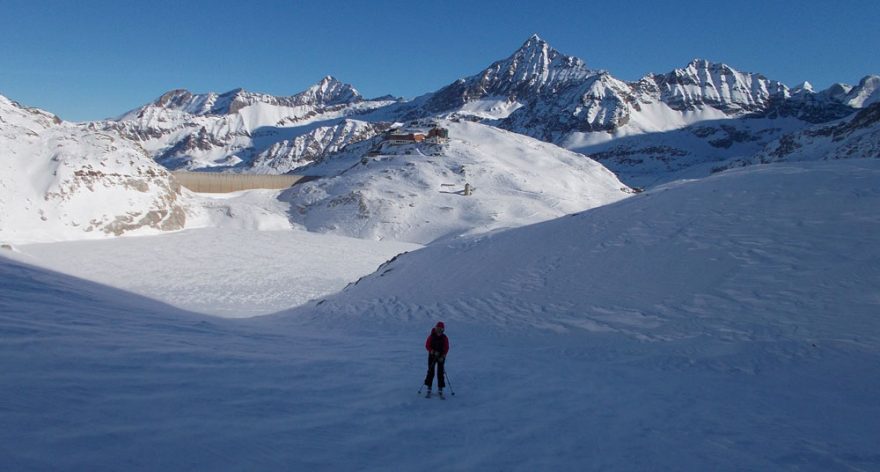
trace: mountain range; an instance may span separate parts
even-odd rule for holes
[[[530,136],[588,155],[594,155],[628,183],[642,185],[670,180],[682,170],[702,163],[716,169],[722,160],[750,158],[785,135],[848,117],[880,101],[880,76],[867,76],[857,85],[838,84],[816,92],[808,82],[793,88],[757,73],[741,72],[727,65],[697,58],[682,68],[661,74],[649,74],[631,83],[614,78],[608,71],[590,69],[582,59],[562,54],[535,34],[509,57],[493,63],[479,73],[458,80],[434,92],[407,101],[388,96],[367,100],[352,86],[328,76],[304,92],[285,98],[236,89],[225,93],[196,94],[177,89],[114,120],[94,124],[99,128],[115,130],[141,143],[154,159],[171,169],[220,170],[241,172],[284,173],[387,130],[392,123],[435,117],[459,116]]]
[[[269,174],[300,173],[324,178],[285,195],[292,207],[290,223],[364,237],[400,236],[410,241],[427,242],[449,231],[467,231],[530,223],[560,215],[559,211],[534,211],[531,219],[458,202],[439,205],[458,218],[430,228],[409,218],[376,209],[390,201],[349,188],[385,179],[401,184],[383,191],[402,195],[419,194],[429,190],[403,181],[421,163],[406,155],[442,156],[427,169],[434,186],[441,175],[460,175],[459,169],[487,162],[483,149],[490,143],[509,155],[492,154],[485,173],[502,175],[526,161],[547,174],[531,175],[538,187],[518,184],[509,176],[482,182],[482,195],[530,196],[580,172],[568,157],[575,154],[588,163],[596,160],[617,175],[613,181],[583,177],[594,186],[622,189],[650,187],[678,179],[703,177],[726,169],[769,162],[880,157],[880,76],[867,76],[856,85],[837,84],[817,92],[808,82],[793,88],[757,73],[741,72],[725,64],[696,59],[680,69],[627,82],[588,67],[582,59],[562,54],[535,34],[508,57],[436,91],[408,100],[392,97],[364,98],[353,86],[328,76],[299,94],[281,97],[238,89],[218,94],[173,90],[112,120],[69,124],[46,112],[29,109],[7,99],[0,103],[0,135],[8,154],[0,205],[33,216],[63,221],[63,226],[115,234],[141,228],[176,229],[187,226],[186,215],[203,220],[199,208],[218,209],[176,185],[166,170],[188,170]],[[138,198],[116,199],[120,206],[106,214],[62,210],[53,218],[35,204],[17,205],[17,201],[75,201],[76,190],[97,188],[135,189]],[[424,130],[425,125],[458,129],[447,146],[382,147],[390,130]],[[558,206],[563,194],[544,194],[540,207],[579,211],[601,203],[581,188],[574,195],[582,204]],[[385,215],[382,224],[356,224],[367,215]],[[356,167],[364,159],[386,164]],[[339,212],[354,203],[354,214]],[[57,181],[47,185],[46,172]],[[521,141],[526,136],[545,143]],[[25,192],[22,181],[32,183]]]

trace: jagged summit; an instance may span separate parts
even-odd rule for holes
[[[277,106],[308,106],[325,107],[357,103],[365,100],[355,88],[338,80],[331,76],[327,76],[298,94],[286,97],[277,97],[272,95],[248,91],[242,88],[236,88],[223,93],[210,92],[201,94],[195,94],[185,89],[176,89],[166,92],[150,104],[135,110],[138,116],[142,116],[143,112],[149,108],[181,111],[191,115],[210,115],[219,116],[233,114],[245,107],[259,103]],[[133,115],[129,113],[121,119],[130,119]]]
[[[588,69],[584,61],[573,56],[565,56],[552,47],[537,35],[533,35],[516,51],[509,58],[495,63],[486,70],[481,76],[484,81],[495,82],[498,87],[521,92],[542,92],[546,87],[555,88],[562,83],[580,80],[596,73]]]
[[[545,57],[552,53],[554,55],[560,54],[545,41],[536,34],[534,34],[525,41],[520,48],[511,55],[511,58],[518,56],[537,56],[539,55]]]
[[[851,89],[847,97],[847,104],[857,108],[863,108],[880,101],[880,76],[876,75],[870,75],[863,78],[858,85]]]
[[[661,100],[675,110],[682,111],[692,111],[709,106],[728,114],[737,114],[747,112],[755,112],[764,110],[772,100],[782,99],[790,94],[788,88],[780,82],[768,79],[761,74],[741,72],[725,64],[697,58],[693,60],[686,66],[661,75],[651,74],[642,80],[654,83],[659,91]]]
[[[489,98],[506,98],[510,101],[527,100],[539,95],[556,93],[575,83],[581,82],[589,77],[596,75],[596,71],[590,71],[582,59],[564,55],[553,48],[536,34],[530,37],[508,58],[495,62],[478,74],[460,79],[435,93],[430,98],[424,107],[430,112],[439,112],[457,108],[469,102]]]
[[[304,136],[315,130],[298,127],[316,125],[325,137],[348,129],[337,121],[352,116],[367,123],[412,121],[433,117],[465,117],[583,152],[620,156],[621,160],[661,163],[669,171],[676,169],[670,162],[695,150],[710,160],[741,152],[750,153],[800,123],[818,124],[837,120],[880,100],[880,76],[868,76],[855,86],[839,84],[818,92],[807,82],[792,89],[759,73],[742,72],[729,65],[699,57],[666,73],[649,74],[634,82],[621,81],[606,71],[590,69],[582,59],[559,52],[537,34],[532,34],[505,58],[493,62],[478,73],[461,78],[435,92],[407,101],[389,96],[365,100],[355,88],[328,74],[297,95],[279,97],[236,89],[223,93],[194,94],[184,89],[171,90],[153,103],[121,117],[123,124],[110,126],[143,143],[158,160],[169,167],[199,168],[204,165],[243,168],[263,157],[273,162],[272,169],[290,168],[301,156],[323,152],[324,145],[304,144],[324,141]],[[683,150],[679,139],[639,146],[637,136],[667,133],[691,128],[686,140],[697,139],[700,145]],[[767,132],[756,132],[757,120],[735,128],[710,121],[748,119],[792,119],[766,125]],[[620,146],[611,143],[625,137]]]
[[[808,81],[804,81],[795,87],[791,91],[792,95],[795,95],[803,93],[815,93],[814,88],[812,84]]]
[[[328,75],[302,93],[297,95],[302,102],[313,104],[330,105],[346,104],[361,101],[364,99],[357,90],[349,84],[344,83],[329,75]]]

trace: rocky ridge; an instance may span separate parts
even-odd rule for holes
[[[46,112],[25,107],[0,96],[0,149],[2,153],[0,180],[0,241],[33,241],[98,237],[135,232],[139,233],[182,229],[186,221],[185,197],[169,172],[156,163],[137,145],[113,133],[96,131],[87,126],[65,122]]]

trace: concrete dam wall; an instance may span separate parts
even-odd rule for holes
[[[202,193],[226,193],[244,190],[257,189],[282,189],[290,187],[299,182],[305,182],[314,178],[300,175],[268,175],[246,174],[212,173],[204,172],[171,172],[177,183],[192,191]]]

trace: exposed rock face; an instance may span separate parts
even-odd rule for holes
[[[167,92],[151,104],[131,112],[123,117],[123,121],[130,120],[133,115],[143,117],[151,107],[184,112],[191,115],[226,115],[233,114],[248,106],[259,104],[286,107],[310,106],[318,108],[339,105],[347,105],[365,101],[359,92],[350,85],[341,82],[332,77],[328,76],[305,91],[289,97],[278,97],[270,95],[245,91],[241,88],[222,93],[193,94],[186,90],[180,89]]]
[[[741,73],[724,64],[717,64],[701,59],[696,59],[682,69],[678,69],[663,75],[649,75],[641,80],[636,86],[642,90],[646,91],[674,110],[681,111],[694,111],[709,106],[730,115],[759,112],[765,110],[773,99],[785,98],[789,89],[779,82],[770,80],[759,74]]]
[[[396,102],[392,99],[365,100],[353,87],[328,76],[299,94],[286,97],[279,97],[237,89],[224,93],[193,94],[185,90],[175,90],[168,92],[152,103],[130,112],[115,121],[92,124],[95,129],[116,131],[127,138],[140,142],[153,158],[169,169],[225,168],[238,170],[253,167],[257,158],[265,159],[266,154],[280,153],[280,147],[302,135],[309,133],[316,123],[325,123],[325,127],[335,126],[344,119]],[[293,161],[287,165],[278,165],[278,169],[295,167]]]
[[[616,79],[606,72],[589,69],[582,60],[559,53],[535,35],[510,57],[492,64],[479,74],[460,79],[425,98],[422,103],[407,111],[403,118],[409,119],[434,114],[468,114],[469,104],[482,101],[494,101],[517,104],[509,115],[498,117],[493,124],[509,130],[559,144],[568,143],[573,134],[614,133],[626,127],[628,135],[680,129],[705,120],[748,118],[796,118],[806,123],[821,123],[836,120],[853,113],[858,105],[873,100],[876,80],[866,78],[859,87],[846,87],[815,93],[810,86],[793,91],[783,84],[755,73],[740,72],[727,65],[696,59],[683,68],[664,74],[649,74],[637,82],[627,83]],[[486,116],[473,115],[484,121]]]
[[[772,162],[822,160],[880,158],[880,102],[876,102],[848,117],[831,123],[817,125],[795,132],[787,133],[768,145],[760,152],[752,156],[734,160],[717,167],[714,171],[719,171],[734,167]]]
[[[99,234],[118,235],[134,231],[165,231],[183,229],[186,219],[186,208],[181,190],[167,171],[152,160],[140,147],[112,132],[99,132],[88,126],[62,122],[48,113],[25,108],[0,96],[0,147],[3,151],[0,176],[0,240],[31,241],[84,238]]]
[[[297,168],[321,159],[348,146],[374,137],[388,129],[390,123],[371,123],[354,120],[346,120],[334,126],[321,127],[291,140],[286,140],[277,142],[256,157],[251,167],[256,173],[278,174],[290,172]]]
[[[434,93],[424,106],[426,112],[441,112],[455,109],[471,101],[488,97],[507,97],[512,100],[528,101],[539,96],[557,93],[596,74],[587,68],[584,62],[577,58],[561,54],[536,35],[530,38],[509,58],[494,63],[478,75],[461,79]]]
[[[638,81],[627,83],[616,79],[606,72],[590,70],[582,60],[558,53],[537,36],[533,36],[509,58],[496,62],[479,74],[461,79],[413,104],[403,115],[407,120],[433,114],[442,114],[485,123],[530,136],[590,155],[609,167],[629,184],[642,185],[665,181],[691,167],[722,164],[728,160],[751,156],[779,139],[783,149],[801,142],[793,134],[805,129],[803,137],[815,132],[832,132],[818,125],[845,120],[860,109],[880,101],[880,76],[867,76],[856,86],[838,84],[817,93],[808,82],[793,89],[757,73],[740,72],[728,65],[697,59],[682,68],[663,74],[650,74]],[[870,138],[858,137],[859,146],[851,145],[840,151],[849,156],[871,156]]]
[[[279,97],[237,89],[224,93],[194,94],[185,90],[174,90],[116,120],[88,125],[91,131],[116,133],[140,144],[150,157],[169,169],[201,169],[287,173],[375,135],[387,121],[413,122],[424,118],[453,117],[489,124],[588,154],[593,154],[616,172],[649,173],[678,171],[693,166],[753,155],[771,142],[813,125],[838,121],[880,100],[880,76],[868,76],[855,86],[838,84],[817,93],[808,82],[792,89],[760,74],[739,71],[727,65],[698,59],[668,73],[650,74],[635,82],[624,82],[603,71],[589,69],[583,60],[559,53],[535,34],[507,58],[495,62],[480,73],[457,80],[435,92],[407,102],[389,97],[367,101],[351,86],[328,76],[299,94]]]

